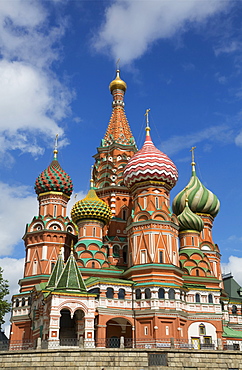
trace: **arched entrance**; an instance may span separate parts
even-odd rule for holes
[[[60,312],[61,315],[60,320],[60,328],[59,333],[60,345],[65,346],[69,346],[67,345],[73,346],[74,344],[74,346],[78,344],[77,342],[79,338],[83,335],[84,331],[84,312],[81,310],[77,310],[74,314],[72,318],[71,316],[71,312],[67,309],[62,309]]]
[[[120,318],[114,318],[110,320],[106,323],[106,346],[108,347],[115,348],[119,348],[120,346],[120,337],[124,337],[124,346],[127,347],[132,347],[132,326],[130,322],[127,319],[119,317]]]

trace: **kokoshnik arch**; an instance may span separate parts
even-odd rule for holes
[[[86,197],[73,205],[70,219],[65,210],[73,189],[71,179],[58,162],[58,152],[55,146],[53,161],[36,179],[35,188],[39,203],[39,214],[27,225],[24,238],[26,253],[24,275],[20,282],[20,293],[13,296],[12,323],[10,341],[43,339],[58,346],[63,339],[80,339],[94,347],[107,340],[125,338],[126,342],[143,340],[148,341],[173,338],[177,340],[191,341],[199,346],[223,338],[242,338],[242,325],[223,288],[219,249],[212,236],[213,222],[219,210],[219,199],[202,184],[197,176],[193,154],[191,179],[185,189],[176,196],[171,207],[170,200],[170,191],[176,184],[178,177],[177,168],[170,158],[155,147],[151,138],[147,112],[146,138],[142,148],[138,151],[124,109],[124,95],[127,87],[117,70],[115,79],[111,82],[109,87],[113,97],[111,117],[106,132],[94,157],[95,162],[89,191]]]

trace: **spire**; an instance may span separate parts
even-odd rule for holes
[[[93,189],[94,187],[93,173],[93,169],[94,167],[92,164],[91,169],[90,184],[90,189]]]
[[[195,146],[193,147],[192,147],[190,151],[192,154],[192,160],[191,164],[192,168],[192,174],[195,175],[196,175],[196,171],[195,166],[196,165],[194,157],[194,151],[196,148],[196,146]]]
[[[63,270],[56,287],[56,290],[66,291],[70,291],[71,292],[75,291],[79,293],[85,293],[86,291],[86,287],[78,267],[73,252],[73,243],[71,247],[71,252],[69,257]]]
[[[60,245],[60,250],[58,258],[53,270],[48,281],[47,286],[46,284],[46,289],[52,289],[56,288],[57,283],[60,277],[62,272],[63,272],[64,267],[64,263],[62,255],[61,247]]]
[[[103,140],[102,141],[102,148],[113,144],[114,143],[125,145],[135,145],[135,141],[132,134],[128,121],[125,114],[124,107],[124,96],[127,86],[125,82],[120,78],[120,71],[118,68],[116,71],[116,75],[115,79],[111,82],[109,86],[111,93],[113,96],[113,101],[112,106],[113,108],[111,117],[109,122],[108,127]]]
[[[150,136],[150,132],[149,121],[149,115],[150,109],[146,109],[146,114],[145,112],[146,120],[146,129],[145,127],[146,132],[146,136]]]
[[[52,159],[57,160],[58,148],[58,134],[56,134],[54,148],[53,154],[54,152],[54,158]]]

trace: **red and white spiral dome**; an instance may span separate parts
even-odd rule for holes
[[[150,129],[149,127],[146,127],[146,138],[143,146],[128,162],[125,168],[124,173],[124,179],[125,185],[129,188],[136,184],[140,182],[149,181],[153,181],[164,182],[170,189],[174,187],[178,179],[178,172],[176,166],[168,156],[156,148],[153,143],[149,133]]]

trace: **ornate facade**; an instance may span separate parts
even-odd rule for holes
[[[178,177],[177,168],[170,158],[155,147],[151,138],[147,111],[146,137],[143,147],[138,151],[124,109],[124,95],[127,87],[117,71],[116,77],[109,86],[113,99],[112,113],[107,130],[94,158],[93,176],[88,195],[73,206],[70,219],[65,212],[72,191],[72,181],[59,164],[55,147],[53,162],[37,178],[35,188],[39,203],[39,213],[26,228],[24,238],[26,254],[24,275],[20,282],[20,293],[13,296],[12,323],[10,342],[18,340],[42,340],[59,346],[66,340],[81,341],[86,345],[95,346],[118,345],[122,336],[126,346],[156,342],[161,346],[173,340],[192,344],[198,348],[204,345],[218,346],[223,338],[239,340],[241,333],[228,332],[231,316],[227,295],[223,288],[219,247],[214,243],[212,234],[213,222],[219,210],[219,202],[216,196],[201,183],[196,174],[193,151],[192,162],[192,176],[187,186],[175,198],[171,207],[170,200],[170,191],[176,184]],[[236,329],[242,328],[242,322],[238,322]]]

